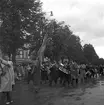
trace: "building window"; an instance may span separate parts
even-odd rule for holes
[[[23,51],[20,51],[20,58],[23,58]]]
[[[26,58],[28,58],[28,52],[26,50]]]
[[[28,58],[30,58],[29,55],[29,49],[28,52]]]
[[[30,58],[29,55],[29,50],[22,50],[20,49],[18,54],[16,58],[25,59],[29,59]]]

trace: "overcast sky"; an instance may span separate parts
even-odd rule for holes
[[[104,58],[104,0],[41,0],[43,3],[43,10],[47,12],[52,11],[53,11],[54,18],[58,20],[59,21],[64,21],[71,26],[71,30],[77,35],[80,36],[81,40],[83,40],[83,43],[90,43],[94,46],[96,51],[99,56]]]

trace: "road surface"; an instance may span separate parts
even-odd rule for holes
[[[11,105],[104,105],[104,79],[99,79],[101,80],[91,80],[91,82],[85,84],[77,87],[75,88],[69,87],[71,88],[63,88],[59,86],[56,86],[50,87],[46,85],[42,86],[40,92],[37,94],[30,90],[32,90],[32,83],[29,84],[31,85],[27,85],[27,83],[21,82],[17,82],[16,87],[15,85],[15,90],[13,92],[13,97],[14,103]]]

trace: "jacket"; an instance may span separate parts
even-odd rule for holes
[[[7,69],[6,70],[6,74],[5,75],[1,77],[1,81],[0,92],[3,92],[12,91],[12,83],[13,83],[12,70],[13,66],[11,61],[7,61],[3,60],[2,63],[3,61],[2,67],[6,66],[4,65],[9,65]]]

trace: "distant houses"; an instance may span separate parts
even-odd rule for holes
[[[29,46],[30,45],[26,44],[25,43],[24,48],[22,48],[18,49],[16,57],[16,62],[19,63],[23,62],[31,60],[30,59],[29,53],[30,49],[29,51]]]

